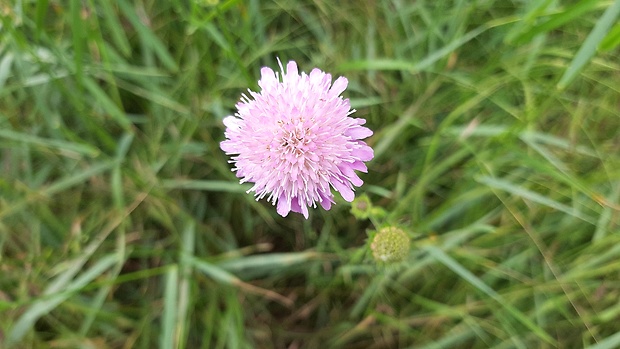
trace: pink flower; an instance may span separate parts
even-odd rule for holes
[[[280,62],[281,75],[266,67],[261,68],[260,92],[249,91],[249,97],[244,94],[236,106],[238,111],[234,116],[228,116],[224,119],[226,140],[221,143],[221,149],[231,157],[237,177],[241,178],[240,183],[249,182],[255,184],[247,192],[254,191],[257,201],[268,195],[268,200],[277,206],[277,212],[284,217],[291,211],[301,213],[308,219],[308,206],[316,207],[318,201],[324,209],[329,210],[334,201],[330,186],[340,193],[345,200],[351,202],[354,198],[353,186],[361,186],[363,182],[354,171],[368,172],[365,163],[374,157],[373,150],[362,140],[374,134],[371,130],[363,126],[365,119],[349,117],[353,113],[348,100],[339,95],[347,88],[348,80],[341,76],[332,83],[331,75],[314,68],[309,75],[303,72],[299,74],[297,65],[293,60],[287,64],[286,74]]]

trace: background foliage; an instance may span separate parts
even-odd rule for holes
[[[596,0],[569,1],[445,0],[306,1],[14,0],[0,5],[0,348],[452,348],[612,348],[620,346],[620,202],[620,66],[618,59],[620,1]],[[277,67],[276,58],[296,60],[305,72],[315,67],[349,78],[350,87],[344,94],[376,133],[369,141],[377,153],[361,189],[378,209],[370,221],[351,216],[350,205],[341,200],[331,211],[314,210],[308,222],[298,215],[281,218],[268,203],[255,201],[236,180],[218,143],[223,139],[222,118],[232,112],[241,92],[256,87],[260,66]],[[371,260],[366,241],[376,228],[391,225],[402,227],[414,238],[410,255],[400,264],[379,267]]]

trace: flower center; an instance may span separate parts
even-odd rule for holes
[[[297,157],[301,156],[307,151],[307,146],[311,141],[310,133],[311,133],[309,128],[304,126],[304,117],[299,117],[290,121],[284,122],[280,120],[278,124],[280,127],[280,144],[285,154],[293,154]]]

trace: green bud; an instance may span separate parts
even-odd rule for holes
[[[410,247],[410,238],[406,232],[399,228],[393,226],[384,228],[377,232],[373,238],[370,246],[374,259],[379,263],[390,263],[403,261],[409,253]]]
[[[361,220],[369,218],[373,209],[372,203],[369,198],[366,194],[362,194],[354,199],[351,205],[351,214],[356,218]]]

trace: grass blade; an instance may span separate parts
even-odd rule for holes
[[[262,295],[272,300],[277,301],[288,307],[292,306],[292,301],[285,297],[272,291],[261,288],[244,282],[234,275],[216,265],[198,259],[193,257],[188,257],[188,262],[191,262],[192,266],[218,282],[227,285],[238,287],[248,292]]]
[[[540,34],[546,33],[561,26],[566,23],[593,10],[600,1],[598,0],[583,0],[574,5],[567,5],[566,10],[549,16],[549,19],[540,24],[532,27],[517,37],[512,41],[516,44],[522,44],[530,42],[534,37]],[[536,7],[535,12],[538,12],[540,9]]]
[[[0,129],[0,138],[6,139],[47,148],[54,148],[69,156],[84,155],[91,157],[97,157],[100,153],[99,149],[87,144],[74,143],[55,139],[47,139],[6,129]]]
[[[172,349],[177,348],[174,334],[175,334],[177,319],[177,311],[176,313],[178,294],[178,268],[174,265],[170,267],[168,272],[165,276],[165,285],[163,301],[164,306],[161,323],[160,348],[165,349]]]
[[[217,180],[178,180],[163,180],[162,187],[170,189],[176,189],[199,190],[217,192],[240,193],[246,193],[251,186],[247,184],[239,184],[238,182],[234,182]]]
[[[277,253],[263,254],[243,257],[238,259],[231,260],[227,260],[217,264],[220,267],[237,275],[244,273],[250,274],[253,278],[257,277],[261,277],[268,274],[281,272],[286,269],[299,264],[308,262],[315,259],[319,256],[316,252],[310,251],[305,252],[291,253]]]
[[[61,287],[47,298],[35,301],[20,317],[12,328],[8,335],[8,344],[14,344],[21,340],[27,332],[41,316],[43,316],[73,295],[73,293],[79,290],[98,277],[119,261],[119,254],[112,254],[99,259],[94,265],[83,273],[73,281]]]
[[[620,15],[620,0],[616,0],[604,13],[602,17],[597,22],[594,28],[588,36],[561,78],[557,85],[558,89],[563,90],[572,82],[577,75],[595,54],[598,46],[604,39],[609,30],[616,22],[618,15]]]
[[[596,220],[592,217],[585,214],[571,207],[551,199],[540,194],[527,189],[504,180],[488,176],[482,176],[477,179],[477,181],[492,188],[502,190],[514,195],[552,208],[570,215],[576,218],[578,218],[592,224],[596,224]]]
[[[104,14],[103,17],[106,24],[106,28],[110,31],[112,39],[121,52],[125,56],[129,56],[131,52],[131,48],[124,31],[119,19],[114,11],[113,6],[113,2],[104,1],[99,3],[101,7]]]
[[[620,347],[620,332],[618,332],[593,345],[586,348],[588,349],[614,349]]]
[[[122,12],[136,30],[140,36],[143,44],[147,45],[148,48],[152,49],[155,54],[166,68],[172,71],[178,71],[178,66],[168,51],[166,47],[154,33],[143,23],[129,3],[124,0],[119,0],[117,3]]]
[[[555,341],[551,336],[533,322],[524,314],[514,307],[502,297],[494,290],[452,258],[435,246],[426,246],[424,249],[432,256],[451,270],[485,294],[499,303],[499,305],[503,307],[521,323],[528,328],[547,343],[554,345]]]
[[[619,44],[620,46],[620,23],[618,23],[612,28],[606,37],[601,43],[599,47],[600,51],[606,52],[615,49]]]

